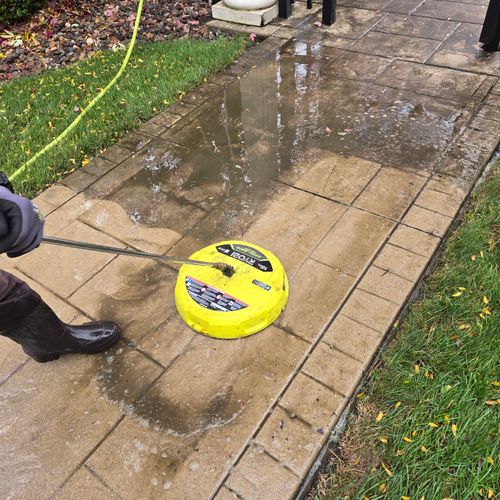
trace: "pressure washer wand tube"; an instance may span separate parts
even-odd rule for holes
[[[119,248],[77,241],[45,236],[42,240],[43,243],[99,252],[112,254],[151,259],[180,264],[184,264],[202,266],[212,267],[221,271],[225,276],[230,277],[234,274],[235,270],[231,265],[220,262],[213,262],[201,261],[164,255]]]

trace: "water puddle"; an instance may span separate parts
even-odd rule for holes
[[[376,161],[386,166],[415,170],[430,170],[443,152],[461,123],[461,113],[456,111],[456,103],[344,77],[347,73],[345,61],[337,67],[335,62],[343,53],[340,49],[325,47],[314,41],[297,40],[290,42],[200,108],[173,127],[164,139],[151,142],[140,158],[143,167],[137,175],[129,179],[111,198],[121,204],[135,223],[172,228],[182,232],[201,219],[206,212],[223,203],[229,203],[246,193],[264,189],[276,181],[294,179],[295,167],[307,158],[311,166],[315,163],[310,151],[319,150]]]

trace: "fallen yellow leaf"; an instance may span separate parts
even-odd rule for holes
[[[388,489],[386,484],[385,483],[381,483],[379,487],[379,491],[382,493],[386,493]]]
[[[496,400],[486,400],[485,403],[490,406],[492,406],[496,405],[500,403],[500,399]]]
[[[488,490],[488,498],[492,498],[494,494],[494,492],[491,488],[489,489]]]
[[[413,441],[413,440],[405,436],[403,439],[403,441],[407,442],[408,443],[412,443]]]
[[[378,439],[384,444],[387,444],[388,442],[388,438],[386,436],[382,436]]]
[[[400,404],[401,406],[401,401],[399,401],[395,403],[395,408],[399,408]]]
[[[435,428],[439,427],[439,425],[433,422],[429,422],[428,425],[431,427]]]
[[[493,386],[500,387],[500,381],[493,381],[491,382],[490,382]]]
[[[423,453],[427,453],[428,449],[423,445],[422,444],[421,448],[420,448]]]
[[[494,460],[492,456],[488,456],[487,458],[487,462],[493,465],[494,465]]]
[[[416,374],[419,374],[420,370],[419,366],[417,365],[415,365],[414,368]]]
[[[487,305],[488,303],[489,305],[489,301],[487,297],[485,296],[483,296],[483,303]]]
[[[458,287],[458,290],[464,291],[467,289],[463,287]]]
[[[381,410],[376,417],[376,419],[375,417],[376,422],[380,422],[384,417],[384,414]]]
[[[393,477],[394,475],[392,471],[388,468],[386,464],[382,461],[381,464],[382,467],[386,473],[389,477]]]
[[[459,329],[462,330],[470,328],[470,324],[466,323],[459,325]]]
[[[456,292],[453,294],[452,293],[452,297],[458,297],[462,295],[462,292],[458,291]]]
[[[401,499],[402,500],[410,500],[410,497],[406,496],[402,496]]]
[[[471,258],[472,261],[476,261],[476,256],[474,255],[472,255]]]
[[[457,433],[457,426],[456,424],[452,424],[451,428],[453,436],[456,437]]]

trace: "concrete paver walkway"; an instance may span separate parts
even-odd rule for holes
[[[17,346],[0,337],[0,491],[2,498],[66,498],[279,499],[293,497],[384,339],[435,252],[479,174],[498,145],[500,122],[500,54],[486,56],[475,47],[487,2],[431,0],[346,0],[338,10],[338,21],[333,27],[317,28],[319,4],[310,12],[297,2],[295,17],[264,28],[269,37],[246,53],[236,65],[218,75],[84,167],[38,197],[37,202],[47,217],[46,234],[185,257],[206,244],[227,238],[251,241],[275,252],[291,278],[289,307],[277,323],[258,335],[235,341],[218,341],[193,333],[179,320],[174,303],[175,270],[159,263],[45,246],[17,260],[0,259],[0,266],[28,281],[68,323],[108,317],[122,324],[125,338],[114,350],[99,356],[68,356],[44,366],[27,359]]]

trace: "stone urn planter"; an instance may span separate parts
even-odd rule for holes
[[[224,0],[224,4],[225,6],[235,10],[241,10],[248,11],[266,9],[277,3],[277,0]]]
[[[271,22],[278,14],[278,4],[277,0],[225,0],[212,5],[212,18],[236,23],[257,26],[263,26]]]

